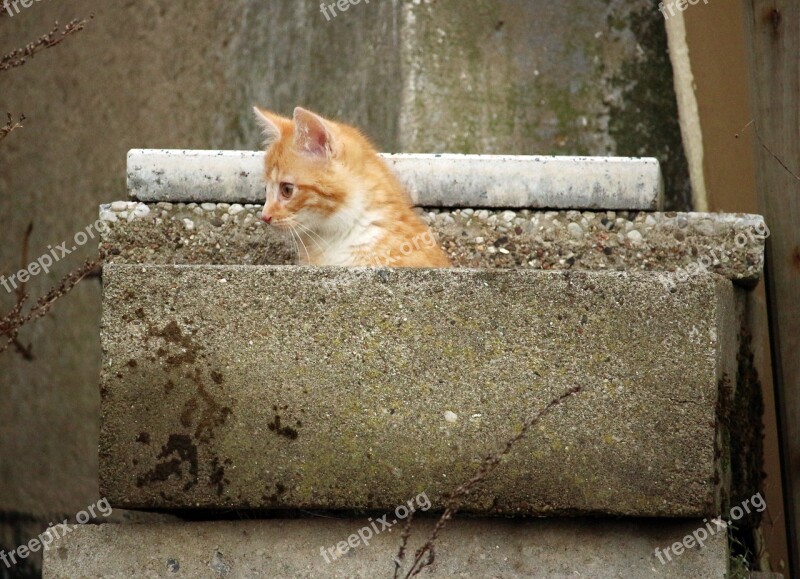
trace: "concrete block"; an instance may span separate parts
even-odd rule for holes
[[[456,266],[478,268],[524,268],[554,270],[642,271],[652,270],[675,273],[677,278],[693,276],[699,271],[718,274],[747,287],[757,282],[763,270],[765,242],[768,232],[762,216],[742,214],[551,211],[499,211],[451,210],[419,211],[423,220],[434,230],[440,243]],[[289,236],[266,226],[259,218],[261,205],[159,203],[137,205],[132,211],[123,203],[102,205],[100,212],[108,227],[102,236],[104,248],[118,250],[110,259],[112,263],[251,265],[279,265],[296,263],[295,245]],[[141,206],[150,208],[142,218],[134,214]]]
[[[471,476],[481,460],[515,434],[524,420],[566,389],[579,384],[586,391],[544,420],[484,485],[469,496],[464,510],[475,513],[544,515],[594,513],[616,515],[700,517],[720,513],[725,494],[727,449],[715,445],[721,383],[735,375],[735,317],[732,285],[719,276],[698,276],[667,293],[655,274],[456,270],[420,271],[287,267],[106,266],[104,270],[100,491],[118,508],[264,508],[385,509],[423,491],[440,507],[443,495]]]
[[[516,156],[508,155],[439,155],[397,154],[383,156],[406,187],[416,205],[432,207],[456,207],[655,210],[663,207],[663,182],[658,160],[650,158]],[[147,202],[191,202],[264,203],[263,153],[234,151],[132,150],[128,154],[128,190],[132,199]]]
[[[362,541],[338,559],[322,558],[321,549],[335,546],[372,523],[367,519],[316,519],[310,520],[282,520],[197,523],[170,525],[108,525],[79,527],[45,553],[44,579],[71,579],[78,576],[107,577],[186,577],[225,576],[233,578],[267,577],[276,579],[361,578],[392,577],[402,524],[374,535],[366,546]],[[662,551],[704,525],[701,521],[656,521],[546,520],[524,521],[460,519],[450,522],[437,543],[437,557],[428,577],[502,577],[508,579],[570,577],[591,577],[595,579],[616,579],[620,577],[647,577],[677,579],[724,579],[728,569],[728,550],[726,533],[714,534],[703,548],[686,549],[681,555],[660,561],[654,550]],[[410,548],[411,554],[431,532],[432,519],[416,519]]]

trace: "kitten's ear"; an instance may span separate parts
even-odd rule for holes
[[[317,157],[328,159],[332,157],[335,150],[333,136],[327,121],[314,113],[298,106],[294,111],[295,133],[295,144],[301,151]]]
[[[263,130],[264,138],[264,147],[268,148],[281,137],[281,117],[255,106],[253,108],[256,118]]]

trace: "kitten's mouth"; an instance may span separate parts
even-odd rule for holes
[[[275,221],[273,220],[271,224],[274,227],[282,231],[290,231],[291,227],[290,223],[286,220],[281,220]]]

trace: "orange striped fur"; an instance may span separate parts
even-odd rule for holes
[[[312,265],[415,267],[451,267],[449,260],[438,244],[433,234],[414,211],[408,196],[398,180],[367,139],[355,128],[331,121],[298,107],[292,120],[258,108],[254,110],[266,137],[265,173],[266,201],[261,219],[290,234],[297,245],[300,263]]]

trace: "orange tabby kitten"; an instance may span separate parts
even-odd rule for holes
[[[416,267],[450,267],[449,260],[437,243],[431,231],[413,211],[409,198],[396,177],[364,136],[354,128],[330,121],[299,107],[295,109],[292,120],[255,107],[255,112],[266,136],[265,176],[266,184],[266,201],[262,215],[263,221],[291,234],[296,241],[301,263],[311,265]]]

